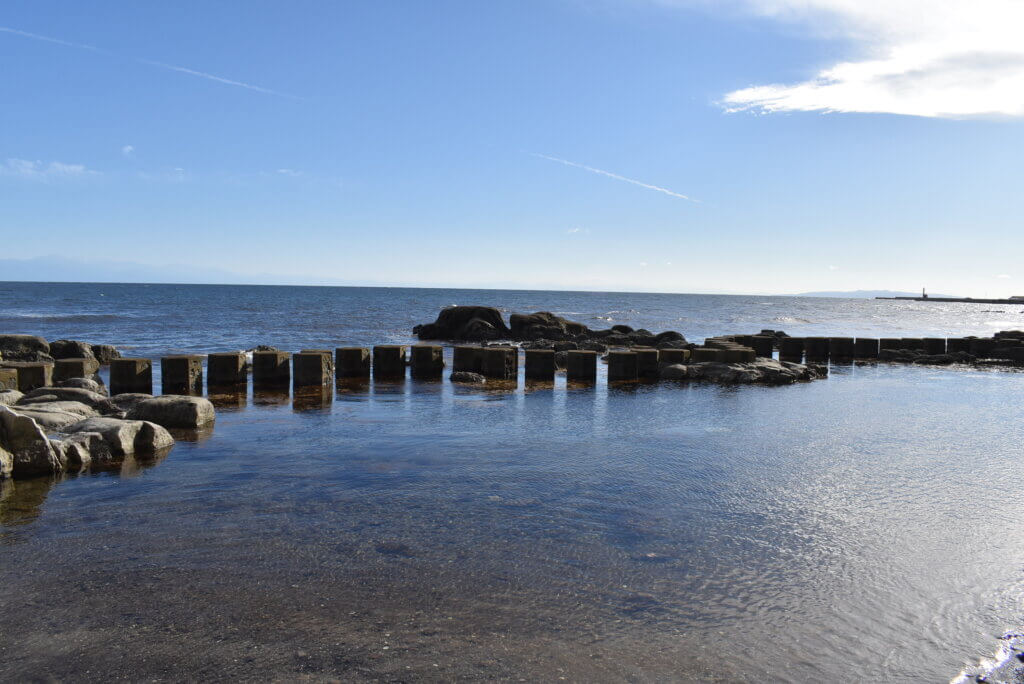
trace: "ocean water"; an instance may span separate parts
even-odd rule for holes
[[[949,681],[1000,651],[1012,661],[1012,635],[1024,624],[1024,489],[1019,479],[1024,373],[1006,370],[879,365],[833,366],[829,379],[782,388],[644,384],[632,388],[551,386],[493,390],[417,381],[348,386],[315,397],[263,394],[221,398],[214,431],[180,443],[160,462],[130,462],[119,472],[9,483],[0,488],[0,669],[3,680],[50,679],[448,680],[481,678],[570,681]],[[779,329],[795,335],[967,335],[1024,327],[1024,313],[1011,307],[836,299],[400,289],[37,284],[0,284],[0,330],[112,343],[138,355],[218,351],[271,344],[287,349],[411,341],[411,325],[432,320],[443,304],[491,304],[510,311],[552,310],[595,327],[623,323],[653,330],[676,329],[695,342],[709,335]]]

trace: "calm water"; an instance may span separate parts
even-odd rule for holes
[[[436,679],[800,681],[946,681],[999,646],[999,637],[1024,623],[1024,488],[1019,479],[1024,373],[881,366],[835,366],[829,380],[783,388],[645,385],[632,389],[555,387],[501,392],[419,381],[346,388],[294,406],[290,397],[259,395],[226,400],[212,434],[176,446],[160,463],[127,463],[122,473],[7,484],[0,492],[0,678],[117,679]],[[234,349],[270,342],[285,349],[408,341],[411,325],[433,319],[441,305],[455,303],[494,304],[510,311],[554,310],[593,326],[616,323],[680,331],[693,341],[712,334],[780,328],[792,334],[977,334],[1024,326],[1024,314],[1004,307],[786,298],[379,289],[0,284],[0,330],[115,343],[141,355]]]

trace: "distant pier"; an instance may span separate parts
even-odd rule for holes
[[[920,296],[906,296],[884,297],[880,296],[875,299],[882,300],[917,301],[926,302],[953,303],[1005,304],[1016,305],[1024,305],[1024,296],[1016,296],[1006,299],[990,299],[963,297],[965,298],[942,297]]]

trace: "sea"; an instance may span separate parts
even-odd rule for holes
[[[0,679],[7,681],[710,681],[715,682],[1018,681],[1024,617],[1024,372],[1009,368],[867,364],[832,365],[828,379],[782,387],[660,383],[609,387],[602,370],[595,386],[481,387],[411,379],[336,388],[311,402],[285,393],[219,397],[216,427],[181,441],[162,459],[126,462],[120,471],[0,483]],[[433,289],[51,283],[0,283],[0,331],[114,344],[126,355],[147,357],[250,349],[262,343],[286,350],[415,342],[411,329],[454,303],[495,306],[505,313],[549,311],[596,328],[624,324],[657,332],[676,329],[694,343],[714,335],[779,330],[795,336],[967,336],[1024,328],[1024,306],[798,297]]]

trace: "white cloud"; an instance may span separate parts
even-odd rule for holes
[[[1012,277],[1011,275],[1007,274],[1000,274],[996,276],[996,278],[1001,279],[1011,279]]]
[[[124,145],[121,149],[121,155],[127,157],[131,157],[135,150],[134,146],[130,145]]]
[[[78,178],[101,175],[98,171],[92,170],[80,164],[69,164],[57,161],[46,162],[9,158],[0,167],[0,175],[11,176],[40,181],[46,181],[54,179],[63,179]]]
[[[1018,0],[767,0],[731,0],[725,5],[779,21],[801,24],[820,36],[852,40],[860,52],[855,58],[821,69],[814,77],[799,83],[756,85],[725,94],[721,104],[729,111],[793,112],[800,111],[888,113],[927,117],[1024,116],[1024,41],[1020,38],[1024,21],[1024,4]],[[662,0],[669,3],[712,7],[704,0]]]
[[[301,172],[294,170],[286,168],[280,168],[282,169],[277,169],[277,173],[281,175],[292,177],[297,177],[302,175]]]
[[[829,271],[834,271],[832,272],[839,270],[839,267],[834,265],[829,265],[828,268]]]
[[[648,262],[639,262],[639,265],[642,267],[646,267],[648,266]]]

